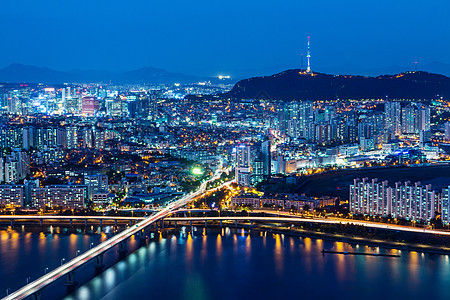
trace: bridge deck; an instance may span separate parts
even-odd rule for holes
[[[259,217],[247,216],[245,217],[168,217],[164,220],[173,221],[242,221],[268,222],[281,223],[309,223],[332,224],[352,224],[372,228],[394,230],[410,232],[425,233],[441,235],[450,235],[450,231],[438,230],[433,229],[417,228],[406,226],[377,223],[368,222],[353,220],[344,220],[322,219],[303,218],[295,217]]]

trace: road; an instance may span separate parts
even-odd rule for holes
[[[367,227],[379,228],[381,227],[373,226],[371,225],[390,225],[389,229],[393,229],[401,231],[401,230],[406,229],[405,231],[409,231],[408,228],[413,228],[419,230],[413,232],[424,232],[424,228],[417,228],[405,225],[400,225],[388,224],[377,222],[361,220],[354,220],[342,218],[334,217],[327,217],[326,220],[333,220],[338,222],[336,223],[347,223],[349,222],[355,224],[357,221],[359,225]],[[296,215],[288,212],[268,210],[254,210],[253,213],[264,213],[267,215],[271,215],[291,217],[296,217]],[[444,234],[449,231],[435,229],[425,229],[427,233],[433,232],[437,232],[439,234]],[[323,220],[324,218],[313,217],[308,219],[316,219]]]
[[[43,215],[0,215],[0,220],[71,220],[69,219],[78,220],[83,220],[87,219],[92,220],[128,220],[126,221],[133,220],[141,220],[145,218],[141,217],[134,217],[112,216],[65,216]]]
[[[218,171],[213,178],[202,183],[199,189],[195,192],[191,193],[180,199],[171,203],[160,211],[125,230],[119,233],[97,246],[71,260],[59,267],[7,296],[2,299],[7,300],[12,300],[23,299],[32,295],[38,292],[55,281],[74,271],[79,267],[110,249],[125,241],[131,236],[143,230],[153,223],[166,216],[188,203],[206,191],[207,182],[213,181],[220,178],[221,171]],[[223,184],[229,184],[229,182]]]

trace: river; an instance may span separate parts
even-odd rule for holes
[[[362,245],[268,233],[238,229],[199,228],[194,234],[183,232],[157,237],[138,249],[134,238],[130,243],[130,249],[137,249],[120,262],[116,251],[109,251],[105,259],[110,268],[93,278],[92,266],[86,266],[76,272],[81,284],[75,292],[65,296],[65,300],[87,299],[283,299],[419,299],[450,299],[450,265],[449,256],[369,247]],[[55,268],[63,258],[69,259],[77,254],[77,250],[86,251],[92,243],[99,243],[110,235],[108,228],[103,232],[95,228],[89,230],[56,228],[50,227],[41,232],[22,228],[0,230],[0,293],[8,288],[14,290],[26,283],[27,276],[33,279],[44,273],[44,267]],[[402,255],[398,257],[357,256],[336,254],[322,254],[321,249],[342,251],[375,252]],[[61,299],[66,293],[63,283],[59,282],[43,291],[44,299]]]

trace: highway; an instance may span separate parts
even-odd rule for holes
[[[87,220],[85,219],[94,220],[127,220],[125,221],[134,220],[141,220],[145,218],[141,217],[134,217],[112,216],[67,216],[45,215],[0,215],[0,220],[68,220],[72,219],[75,220]]]
[[[84,264],[112,248],[127,240],[131,236],[143,230],[153,223],[166,216],[188,203],[198,196],[205,192],[206,188],[208,182],[213,181],[220,178],[221,171],[218,171],[213,178],[202,183],[199,189],[195,192],[191,193],[180,199],[171,203],[160,211],[125,230],[119,233],[97,246],[71,260],[59,267],[7,296],[2,299],[7,300],[12,300],[23,299],[33,295],[52,283],[68,274]],[[231,184],[227,182],[222,185]],[[69,216],[63,218],[74,218]]]

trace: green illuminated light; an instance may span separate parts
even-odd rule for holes
[[[196,167],[192,169],[192,173],[195,175],[201,175],[202,173],[202,172],[201,168],[197,167]]]

